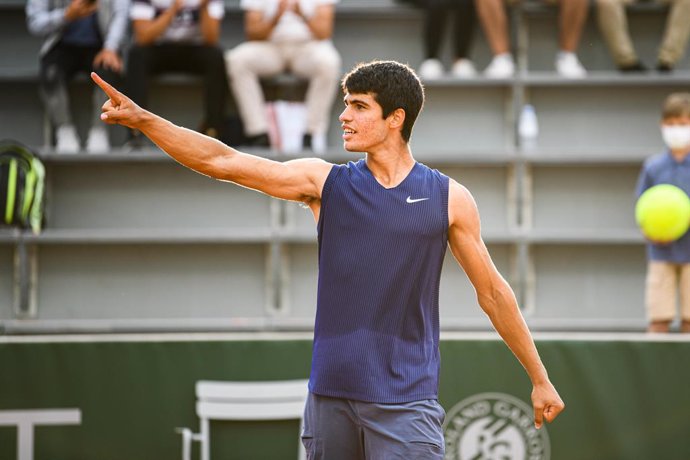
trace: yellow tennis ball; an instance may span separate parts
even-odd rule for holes
[[[675,241],[684,235],[690,227],[690,199],[686,193],[678,187],[668,184],[661,184],[652,187],[645,191],[639,198],[636,204],[635,211],[636,220],[643,234],[649,239],[655,242],[664,243]]]

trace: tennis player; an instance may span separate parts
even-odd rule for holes
[[[356,66],[342,81],[345,108],[339,117],[345,151],[366,153],[363,159],[338,166],[319,159],[301,159],[279,162],[243,153],[199,133],[178,126],[140,107],[95,74],[91,76],[110,98],[103,106],[102,120],[140,130],[170,156],[188,168],[210,177],[232,182],[281,199],[302,202],[311,209],[317,224],[319,275],[312,365],[302,438],[310,459],[442,459],[445,453],[442,426],[445,413],[437,401],[440,365],[439,346],[439,282],[445,251],[449,248],[475,288],[479,304],[531,378],[535,427],[554,420],[565,405],[552,385],[519,309],[513,291],[495,267],[480,235],[480,220],[475,201],[467,189],[441,173],[415,161],[409,145],[412,128],[424,102],[423,86],[411,68],[393,61],[376,61]]]

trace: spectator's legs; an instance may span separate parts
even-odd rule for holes
[[[251,137],[268,134],[268,123],[265,112],[265,99],[260,85],[259,78],[280,73],[285,67],[284,58],[279,48],[271,42],[257,41],[249,41],[241,44],[225,53],[225,57],[228,73],[230,77],[230,84],[244,125],[245,133],[248,137]]]
[[[462,78],[468,78],[476,76],[476,70],[470,58],[470,50],[473,40],[477,21],[474,0],[454,0],[457,2],[454,7],[455,12],[453,41],[454,49],[454,63],[452,67],[452,74],[457,77]]]
[[[449,8],[446,0],[427,0],[425,8],[424,33],[424,50],[426,59],[438,59],[442,40],[444,36],[446,28],[448,12]]]
[[[491,49],[494,55],[499,55],[509,53],[510,49],[510,43],[508,29],[508,20],[504,5],[502,0],[475,0],[477,13],[488,42]]]
[[[578,47],[582,31],[587,18],[589,4],[589,0],[560,0],[560,17],[559,21],[560,31],[560,50],[568,52],[575,53]]]
[[[682,264],[680,270],[679,291],[680,295],[681,317],[681,332],[690,333],[690,264]]]
[[[439,58],[439,52],[442,40],[445,34],[446,27],[449,10],[447,2],[450,0],[427,0],[425,7],[424,29],[423,33],[425,58],[419,68],[419,76],[426,80],[439,78],[443,76],[444,68],[442,63]]]
[[[41,59],[39,80],[40,88],[40,92],[49,117],[54,126],[59,126],[72,123],[70,109],[67,85],[69,80],[77,70],[78,62],[74,53],[70,51],[72,48],[59,44],[52,49]]]
[[[86,150],[90,153],[106,153],[110,151],[110,145],[107,125],[101,121],[100,116],[102,112],[102,106],[106,102],[107,98],[103,92],[99,87],[94,87],[92,94],[92,116],[91,125],[86,142]],[[93,60],[100,49],[93,49],[89,55],[84,70],[88,72],[95,71],[100,76],[108,82],[117,86],[121,75],[105,67],[93,67]]]
[[[560,0],[560,17],[559,21],[560,35],[560,50],[556,56],[555,65],[558,74],[567,78],[581,78],[586,76],[586,71],[577,57],[576,53],[579,43],[582,31],[587,18],[589,4],[589,0]]]
[[[670,0],[671,4],[668,16],[664,35],[658,56],[658,66],[659,70],[669,70],[683,57],[690,35],[690,0]]]
[[[224,59],[223,52],[219,47],[211,46],[203,46],[197,48],[196,54],[198,62],[197,69],[203,72],[204,80],[205,108],[205,120],[207,128],[207,134],[218,137],[223,123],[226,102],[229,91]]]
[[[455,8],[454,50],[455,57],[458,59],[468,59],[469,57],[475,31],[477,20],[474,0],[455,0],[458,2]]]
[[[146,108],[148,104],[148,89],[151,76],[169,72],[180,72],[189,74],[200,75],[204,78],[205,124],[208,129],[207,134],[217,136],[223,124],[225,105],[227,98],[228,90],[227,77],[225,73],[223,53],[220,48],[207,46],[180,44],[163,44],[147,47],[134,47],[130,53],[128,75],[128,86],[131,98],[141,106]]]
[[[148,93],[149,83],[155,58],[157,53],[154,46],[133,46],[129,52],[127,70],[127,87],[128,95],[135,103],[144,108],[148,108]]]
[[[514,60],[510,52],[510,45],[508,25],[508,20],[503,0],[475,0],[476,10],[483,29],[490,47],[494,56],[491,62],[484,71],[484,75],[490,78],[508,78],[513,76],[515,71],[515,65]]]
[[[625,10],[625,3],[631,3],[632,0],[597,0],[597,6],[598,10],[597,15],[599,28],[615,63],[619,69],[626,70],[640,64],[631,39],[629,32]]]
[[[312,135],[313,143],[311,147],[317,153],[321,153],[325,147],[325,136],[328,129],[331,109],[336,96],[338,84],[341,72],[341,58],[337,50],[330,41],[312,41],[295,47],[291,65],[291,69],[295,74],[309,79],[309,85],[306,96],[307,115],[306,132]]]
[[[679,274],[676,266],[670,263],[658,261],[648,261],[645,292],[645,302],[649,321],[648,332],[668,332],[672,320],[676,314],[677,292],[679,278]]]
[[[155,58],[157,54],[155,46],[138,46],[134,45],[129,51],[127,68],[126,83],[128,95],[135,103],[144,108],[148,108],[148,97],[149,83]],[[138,148],[142,146],[144,141],[143,137],[138,130],[128,130],[129,135],[129,139],[128,143],[131,148]]]
[[[80,68],[84,57],[83,49],[75,47],[58,44],[41,59],[40,74],[40,92],[49,118],[55,130],[56,143],[55,148],[58,153],[75,153],[80,150],[80,141],[75,127],[72,121],[67,83]]]

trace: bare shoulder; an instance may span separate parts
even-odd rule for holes
[[[292,172],[305,177],[314,185],[314,191],[313,195],[310,195],[310,198],[319,198],[324,185],[334,165],[320,158],[301,158],[299,159],[290,160],[284,163],[284,166],[288,168]]]
[[[467,222],[468,219],[472,220],[473,216],[478,214],[476,203],[470,191],[464,186],[451,178],[449,182],[449,200],[448,204],[449,218],[449,225],[452,226],[459,222]]]
[[[287,166],[291,168],[299,169],[313,177],[321,177],[325,180],[334,165],[320,158],[301,158],[299,159],[290,160],[284,163]]]

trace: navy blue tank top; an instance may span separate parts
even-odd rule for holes
[[[418,162],[398,187],[387,189],[380,185],[367,167],[365,160],[332,167],[323,189],[318,227],[318,244],[319,274],[313,356],[309,387],[314,394],[378,403],[398,403],[437,398],[440,366],[439,345],[439,287],[441,270],[447,246],[448,216],[448,177]]]

